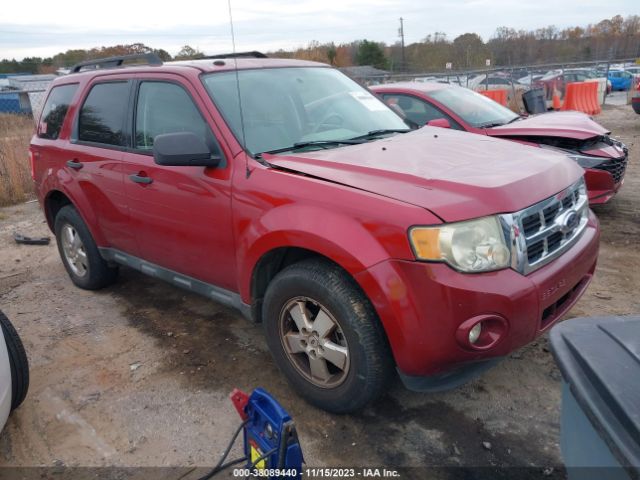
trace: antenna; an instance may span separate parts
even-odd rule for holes
[[[238,70],[237,65],[236,48],[235,37],[232,13],[231,0],[228,0],[228,7],[230,23],[230,27],[232,42],[232,48],[234,65],[236,81],[236,85],[240,117],[243,148],[245,157],[245,172],[246,178],[249,178],[251,172],[249,168],[248,157],[246,153],[246,138],[241,96]]]

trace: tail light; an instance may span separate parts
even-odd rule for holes
[[[35,182],[36,177],[35,176],[35,159],[36,155],[33,150],[29,149],[29,159],[30,163],[31,175],[32,178]]]

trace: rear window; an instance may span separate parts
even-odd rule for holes
[[[68,84],[54,87],[51,91],[45,103],[38,128],[38,138],[54,140],[58,138],[71,101],[78,87],[78,84]]]
[[[92,88],[84,103],[80,112],[78,124],[78,140],[83,141],[108,145],[120,146],[124,145],[124,138],[125,118],[129,95],[129,82],[111,82],[96,85]]]

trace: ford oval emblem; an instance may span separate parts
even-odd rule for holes
[[[578,225],[580,221],[580,216],[574,211],[570,211],[565,217],[562,222],[561,227],[562,231],[565,233],[569,232],[575,229]]]

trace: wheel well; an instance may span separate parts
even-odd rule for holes
[[[257,263],[254,269],[251,282],[251,316],[254,321],[258,323],[262,322],[262,304],[264,295],[271,280],[281,271],[288,266],[306,259],[313,258],[322,258],[333,263],[336,263],[329,258],[314,251],[295,247],[282,247],[270,251],[263,255]]]
[[[62,192],[56,190],[49,194],[46,199],[45,204],[45,213],[49,227],[53,231],[54,222],[56,217],[58,213],[64,206],[72,204],[71,200]]]

